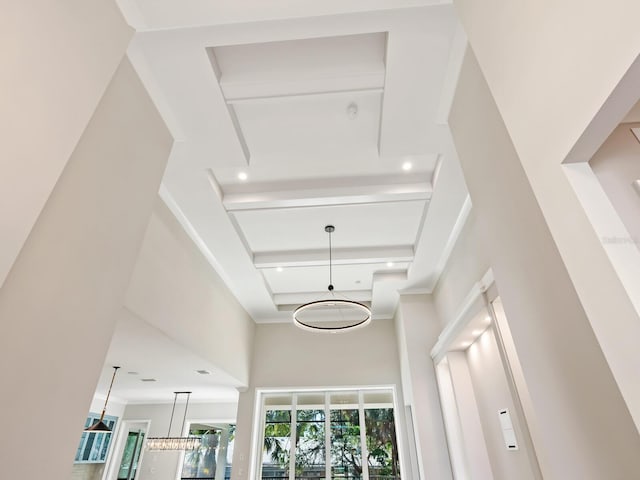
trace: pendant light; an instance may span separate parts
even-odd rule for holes
[[[178,395],[186,394],[187,395],[181,431],[183,433],[187,414],[190,395],[193,392],[187,391],[184,392],[174,392],[174,401],[169,424],[168,432],[166,437],[150,437],[147,441],[147,449],[151,451],[184,450],[194,450],[200,447],[201,443],[201,437],[195,436],[176,437],[171,437],[171,429]]]
[[[334,225],[327,225],[323,228],[329,236],[329,281],[328,290],[330,298],[310,302],[297,307],[293,313],[293,320],[295,325],[304,330],[316,332],[334,333],[350,331],[368,325],[371,320],[371,311],[369,307],[362,303],[342,298],[337,298],[334,289],[332,273],[332,247],[331,236],[335,229]]]
[[[106,409],[109,398],[114,381],[117,371],[121,367],[117,366],[113,366],[114,371],[109,388],[105,401],[104,407],[100,416],[99,420],[89,427],[85,428],[84,432],[110,433],[111,429],[103,422],[106,411]]]

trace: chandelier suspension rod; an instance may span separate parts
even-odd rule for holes
[[[333,292],[334,288],[332,280],[332,248],[331,235],[333,231],[334,233],[335,227],[332,225],[327,225],[326,227],[325,225],[325,230],[329,235],[329,264],[330,282],[328,287],[328,291]]]
[[[180,435],[183,435],[186,419],[187,412],[189,403],[189,400],[191,392],[181,392],[187,394],[187,398],[185,408],[182,425]],[[190,432],[187,432],[187,437],[189,433]]]
[[[167,437],[170,437],[171,435],[171,430],[173,418],[174,415],[177,398],[179,392],[174,392],[174,400],[171,414],[169,426],[168,430]]]

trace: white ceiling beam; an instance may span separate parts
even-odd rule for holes
[[[273,302],[279,307],[278,309],[292,310],[299,305],[322,299],[328,299],[328,291],[321,291],[319,292],[283,293],[273,295]],[[335,298],[342,299],[347,298],[347,299],[360,302],[367,302],[371,300],[371,290],[354,290],[350,291],[341,291]]]
[[[333,89],[327,88],[320,90],[299,91],[291,90],[288,92],[277,93],[271,92],[260,92],[257,94],[240,96],[226,99],[227,104],[231,105],[246,104],[254,104],[288,100],[295,100],[303,98],[334,95],[348,95],[375,94],[382,94],[385,90],[381,87],[371,87],[369,88],[341,88]]]
[[[387,271],[381,272],[383,271],[374,272],[373,277],[373,282],[374,288],[377,283],[382,282],[404,282],[408,279],[407,269],[402,269],[398,270]]]
[[[440,151],[443,136],[447,127],[443,125],[435,125],[439,112],[440,96],[443,91],[446,73],[450,55],[450,47],[457,22],[453,10],[444,9],[430,9],[428,16],[417,15],[407,22],[401,35],[390,32],[387,45],[385,90],[383,98],[379,145],[379,152],[381,157],[409,156],[416,152]],[[415,52],[415,45],[421,45],[420,61],[416,61],[416,57],[408,56],[408,52]]]
[[[247,165],[250,163],[251,154],[235,110],[232,105],[225,103],[228,115],[234,130],[235,131]],[[222,74],[215,55],[213,49],[209,48],[207,51],[207,55],[211,64],[214,74],[219,84],[221,79]]]
[[[412,262],[414,255],[413,246],[388,246],[386,247],[351,248],[338,248],[332,250],[332,264],[337,265],[383,263],[389,262],[400,263]],[[304,250],[280,252],[263,252],[254,254],[254,264],[256,268],[261,269],[283,267],[319,266],[328,264],[327,249],[320,250]]]
[[[336,77],[328,79],[311,79],[306,81],[290,82],[282,81],[278,82],[243,84],[220,83],[226,101],[231,104],[244,103],[273,99],[294,98],[315,95],[342,94],[382,93],[384,88],[384,72],[376,72],[366,75],[359,75],[355,77]]]
[[[306,190],[291,190],[264,192],[229,194],[225,194],[223,198],[224,207],[229,211],[308,207],[362,204],[421,200],[428,201],[431,196],[431,185],[426,182],[422,183],[389,185],[377,185],[327,188]]]
[[[236,26],[242,24],[248,25],[253,33],[261,24],[276,20],[287,19],[294,21],[308,19],[318,21],[327,18],[331,21],[337,16],[376,14],[394,9],[399,10],[448,3],[452,0],[395,0],[391,3],[387,0],[369,0],[365,2],[358,0],[324,0],[320,2],[309,0],[289,2],[265,2],[261,0],[239,1],[233,0],[177,2],[173,0],[117,0],[118,5],[125,15],[128,22],[137,31],[172,30],[179,28],[200,27],[204,25]]]

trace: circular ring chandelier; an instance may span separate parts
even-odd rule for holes
[[[371,320],[371,309],[366,305],[356,301],[346,299],[336,298],[332,281],[332,250],[331,235],[335,230],[334,225],[327,225],[324,229],[329,235],[329,283],[328,288],[331,298],[313,301],[299,306],[293,312],[293,323],[300,328],[308,331],[332,333],[351,331],[368,325]],[[308,316],[315,316],[315,319],[307,319]]]

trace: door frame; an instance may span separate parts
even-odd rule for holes
[[[115,434],[115,440],[111,454],[108,459],[103,475],[102,480],[116,480],[120,464],[123,456],[127,438],[129,433],[133,429],[138,429],[143,431],[146,438],[150,428],[151,420],[147,419],[137,420],[121,420],[120,427]],[[145,449],[143,444],[138,460],[138,466],[142,464]],[[137,468],[134,480],[138,479],[140,472],[140,468]]]

